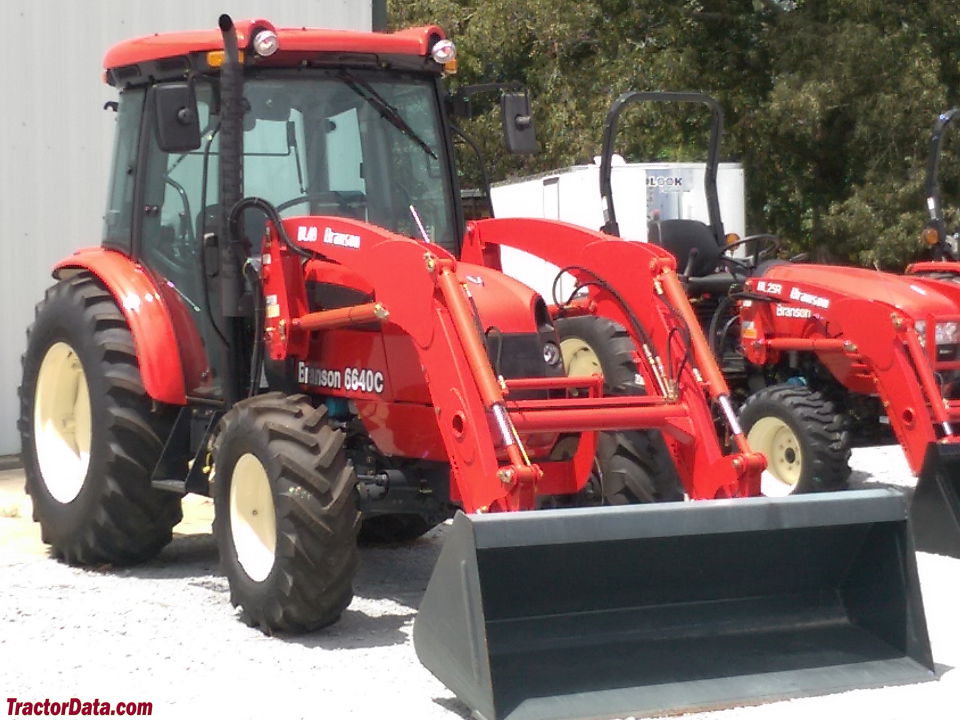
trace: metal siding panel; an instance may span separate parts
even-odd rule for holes
[[[25,330],[33,316],[33,308],[51,282],[50,269],[57,260],[81,246],[99,244],[112,144],[113,115],[100,109],[116,93],[101,81],[101,61],[107,47],[124,39],[159,32],[214,27],[224,4],[219,0],[167,0],[163,3],[99,0],[81,3],[71,0],[6,0],[6,57],[18,59],[2,77],[2,95],[8,100],[0,125],[0,217],[5,218],[0,269],[0,305],[6,312],[0,338],[0,455],[19,452],[16,391],[20,377],[20,357],[25,345]],[[372,24],[371,0],[287,0],[281,4],[256,0],[230,0],[230,10],[234,18],[264,17],[279,26],[309,26],[369,30]]]

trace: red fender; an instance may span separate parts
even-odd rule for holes
[[[140,265],[118,252],[98,247],[81,249],[56,264],[52,273],[55,278],[70,277],[71,271],[86,270],[98,277],[112,293],[123,313],[131,332],[145,389],[150,397],[160,402],[179,405],[186,404],[184,374],[173,322],[166,302],[153,281]]]

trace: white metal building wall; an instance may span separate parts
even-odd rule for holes
[[[124,39],[160,32],[216,27],[218,15],[225,10],[236,19],[264,17],[278,26],[307,26],[370,30],[377,0],[17,0],[4,0],[4,49],[0,70],[0,239],[0,438],[0,455],[19,452],[16,393],[26,329],[33,316],[33,308],[52,281],[48,270],[54,262],[79,247],[99,244],[115,115],[101,107],[116,94],[102,82],[102,58],[107,48]]]

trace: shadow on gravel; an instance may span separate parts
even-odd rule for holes
[[[338,622],[327,628],[302,636],[274,636],[277,640],[310,648],[328,649],[381,647],[409,643],[409,626],[415,615],[443,542],[445,528],[441,526],[419,539],[405,543],[360,546],[361,564],[354,581],[355,603],[345,611]],[[216,595],[226,597],[229,591],[227,581],[220,571],[217,547],[212,535],[208,533],[183,534],[175,533],[172,542],[150,561],[137,565],[125,567],[104,566],[90,569],[103,574],[149,580],[181,580]],[[393,605],[383,605],[383,601],[392,601]]]
[[[464,719],[468,720],[472,717],[470,709],[462,702],[455,698],[432,698],[433,702],[438,705]]]
[[[141,564],[123,567],[105,566],[101,568],[91,568],[99,571],[129,577],[148,579],[178,579],[205,578],[213,574],[219,574],[219,564],[217,548],[211,535],[204,533],[187,535],[175,534],[173,540],[154,558]]]
[[[869,489],[886,488],[900,490],[904,492],[909,500],[913,497],[914,487],[901,484],[874,480],[872,474],[858,470],[853,470],[850,475],[848,481],[848,485],[849,489]]]
[[[413,611],[402,614],[369,615],[361,611],[348,609],[342,615],[339,621],[333,625],[315,632],[303,635],[275,635],[273,639],[289,644],[311,649],[336,650],[375,648],[407,644],[409,635],[403,632],[403,628],[408,625],[415,615]]]
[[[388,599],[414,608],[418,607],[443,544],[446,528],[441,526],[419,539],[405,543],[395,544],[361,545],[361,565],[354,582],[355,594],[359,597],[375,600]]]

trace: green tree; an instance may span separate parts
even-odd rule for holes
[[[492,111],[466,124],[490,161],[494,180],[584,162],[598,152],[604,117],[612,99],[625,90],[699,90],[717,97],[725,107],[727,127],[722,156],[743,161],[748,179],[748,224],[752,230],[779,233],[797,250],[810,251],[814,257],[897,268],[920,252],[918,238],[925,216],[921,189],[929,132],[936,113],[960,101],[960,15],[953,0],[901,3],[897,0],[679,0],[673,4],[649,0],[389,0],[394,26],[437,22],[457,41],[462,57],[457,83],[517,80],[531,88],[542,152],[533,158],[507,158],[500,149],[498,117]],[[618,150],[632,159],[694,159],[704,155],[706,118],[689,108],[655,107],[630,110],[624,120]],[[946,193],[958,190],[958,165],[951,151],[941,167]]]

